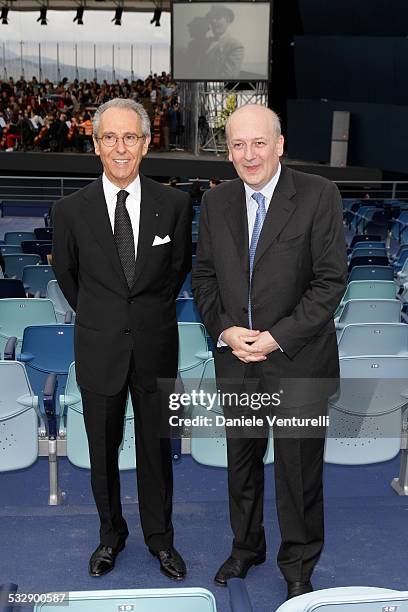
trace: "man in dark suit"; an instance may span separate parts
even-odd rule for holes
[[[134,413],[139,507],[144,539],[151,553],[159,558],[161,571],[171,578],[182,579],[186,572],[184,561],[173,546],[172,505],[172,472],[170,439],[166,436],[166,397],[177,374],[178,340],[175,300],[191,264],[191,208],[188,195],[157,183],[139,174],[140,161],[147,152],[150,140],[150,121],[142,106],[128,99],[114,99],[99,107],[94,116],[94,145],[104,167],[103,176],[88,186],[56,203],[53,210],[54,235],[53,264],[57,280],[71,307],[76,311],[75,342],[76,374],[82,396],[84,417],[90,451],[92,488],[100,519],[100,544],[90,559],[89,571],[92,576],[100,576],[113,569],[116,556],[124,547],[128,529],[121,509],[118,452],[122,440],[124,416],[127,394],[130,389]]]
[[[202,200],[197,260],[193,273],[193,292],[203,320],[216,346],[215,361],[218,388],[223,392],[262,392],[279,394],[280,406],[270,408],[270,417],[313,418],[326,416],[328,397],[336,390],[338,382],[338,356],[333,314],[344,291],[347,270],[340,195],[335,185],[324,178],[290,170],[279,163],[284,148],[279,119],[271,110],[259,105],[247,105],[235,111],[226,125],[229,156],[240,178],[222,184],[206,193]],[[277,507],[282,540],[278,556],[278,564],[288,584],[288,598],[312,591],[310,578],[323,546],[323,511],[322,472],[325,428],[303,428],[294,420],[274,429],[275,474]],[[214,576],[217,584],[224,585],[232,577],[244,578],[250,567],[264,562],[266,549],[263,524],[264,458],[268,441],[267,419],[264,413],[263,425],[235,432],[227,427],[228,470],[230,517],[234,537],[231,555]],[[225,417],[248,416],[251,411],[238,404],[234,406],[224,405]]]

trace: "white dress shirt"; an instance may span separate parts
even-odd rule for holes
[[[126,207],[130,217],[134,239],[135,251],[135,258],[137,253],[139,231],[140,213],[141,191],[140,177],[138,175],[133,182],[128,185],[125,189],[129,194],[126,200]],[[115,212],[117,200],[117,194],[121,189],[112,183],[107,177],[105,173],[103,173],[102,180],[104,194],[113,234],[114,230]]]
[[[252,198],[252,194],[256,192],[254,189],[244,182],[244,185],[246,197],[247,219],[248,223],[248,233],[249,245],[251,241],[258,205],[256,201]],[[265,198],[265,207],[267,212],[277,184],[281,173],[281,165],[279,162],[278,168],[274,176],[270,180],[259,192],[263,194]],[[222,339],[222,332],[218,338],[217,347],[219,348],[227,345]],[[281,352],[282,348],[278,345]]]

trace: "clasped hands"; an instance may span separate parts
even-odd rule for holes
[[[268,331],[251,330],[243,327],[233,326],[223,331],[221,338],[225,343],[229,345],[233,353],[237,358],[245,363],[263,361],[267,359],[267,355],[275,350],[279,349],[279,345]]]

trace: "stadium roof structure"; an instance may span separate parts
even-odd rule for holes
[[[170,11],[170,0],[8,0],[0,1],[0,8],[4,7],[8,7],[10,11],[37,11],[41,8],[44,7],[50,10],[72,11],[82,7],[87,10],[99,10],[110,11],[118,8],[122,8],[124,12],[152,12],[157,8],[167,12]]]

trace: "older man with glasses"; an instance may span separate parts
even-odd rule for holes
[[[132,100],[116,98],[98,107],[93,120],[93,136],[96,154],[100,156],[104,172],[95,182],[56,203],[53,210],[54,235],[53,262],[56,277],[69,304],[76,311],[75,340],[76,375],[82,396],[84,418],[90,452],[92,488],[100,520],[100,542],[89,562],[90,576],[102,576],[113,569],[117,555],[125,546],[128,528],[122,513],[118,462],[128,389],[131,395],[134,413],[139,509],[144,538],[149,551],[158,558],[161,571],[170,578],[182,580],[186,573],[185,562],[173,546],[171,445],[165,425],[168,393],[177,374],[178,354],[178,335],[175,306],[175,300],[191,265],[191,208],[188,195],[148,179],[139,173],[140,164],[148,149],[150,141],[150,121],[143,107]]]

